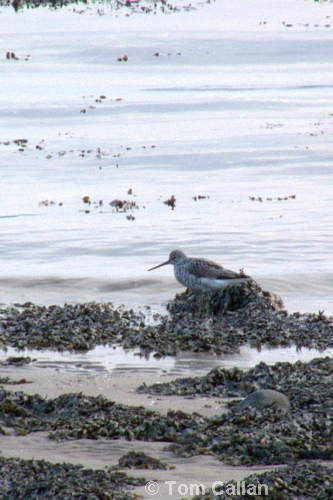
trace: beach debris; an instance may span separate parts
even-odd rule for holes
[[[169,466],[160,460],[149,455],[142,451],[130,451],[121,457],[118,462],[118,465],[112,468],[113,470],[126,469],[142,469],[165,470],[169,468]]]
[[[205,199],[209,199],[210,197],[211,196],[198,195],[196,196],[194,196],[192,197],[194,201],[202,200]]]
[[[31,380],[26,380],[28,379],[24,378],[17,380],[13,380],[9,378],[11,377],[0,377],[0,384],[15,385],[19,385],[33,383]]]
[[[28,140],[26,139],[15,139],[17,140],[13,140],[13,144],[14,143],[21,146],[25,146],[28,142]]]
[[[290,195],[282,197],[274,197],[276,198],[270,197],[266,197],[265,199],[260,196],[259,197],[249,196],[249,199],[252,201],[256,201],[260,202],[267,201],[283,201],[294,200],[296,199],[296,195],[294,194],[292,195]]]
[[[136,202],[136,201],[125,200],[115,199],[109,203],[110,206],[114,208],[116,212],[126,212],[130,210],[137,209],[139,208]]]
[[[51,200],[43,200],[39,202],[38,203],[38,207],[44,206],[43,207],[53,206],[57,203],[55,201]],[[60,203],[59,204],[60,206]]]
[[[170,206],[173,211],[176,205],[176,199],[174,195],[173,194],[170,198],[162,202],[166,205],[169,206]]]
[[[29,356],[10,356],[4,361],[0,363],[2,365],[11,365],[20,367],[26,364],[30,364],[32,361],[36,361],[36,358],[33,359]]]
[[[14,52],[7,52],[6,55],[6,59],[9,60],[19,60],[19,59],[15,54]]]

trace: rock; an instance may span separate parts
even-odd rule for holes
[[[290,403],[287,397],[283,394],[277,391],[272,390],[268,389],[264,389],[252,393],[243,400],[236,408],[237,410],[241,410],[246,408],[250,406],[260,410],[264,408],[272,408],[286,411],[287,413],[290,409]]]

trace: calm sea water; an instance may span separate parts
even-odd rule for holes
[[[1,9],[0,112],[0,192],[0,299],[3,304],[31,301],[42,304],[89,301],[112,301],[134,307],[149,305],[156,309],[182,289],[174,279],[171,266],[147,274],[147,269],[165,260],[172,249],[180,248],[190,255],[210,258],[235,271],[243,268],[265,288],[282,296],[289,311],[333,312],[332,286],[333,210],[332,136],[333,132],[332,27],[325,27],[330,5],[311,2],[272,1],[269,7],[262,1],[203,4],[195,10],[171,15],[116,15],[105,7],[102,16],[94,9],[86,9],[79,15],[68,9],[51,12],[45,8],[17,13],[7,9]],[[119,212],[109,203],[116,200],[127,201]],[[6,60],[7,51],[13,51],[19,60]],[[174,209],[162,202],[176,197]],[[21,138],[29,142],[14,143]]]

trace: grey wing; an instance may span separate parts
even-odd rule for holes
[[[188,268],[189,272],[199,278],[204,277],[219,279],[237,279],[248,276],[226,269],[214,262],[204,259],[199,260],[194,260],[188,264]]]

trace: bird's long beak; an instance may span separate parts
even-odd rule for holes
[[[148,269],[148,271],[154,270],[155,269],[161,267],[170,263],[170,260],[167,261],[152,268]]]

